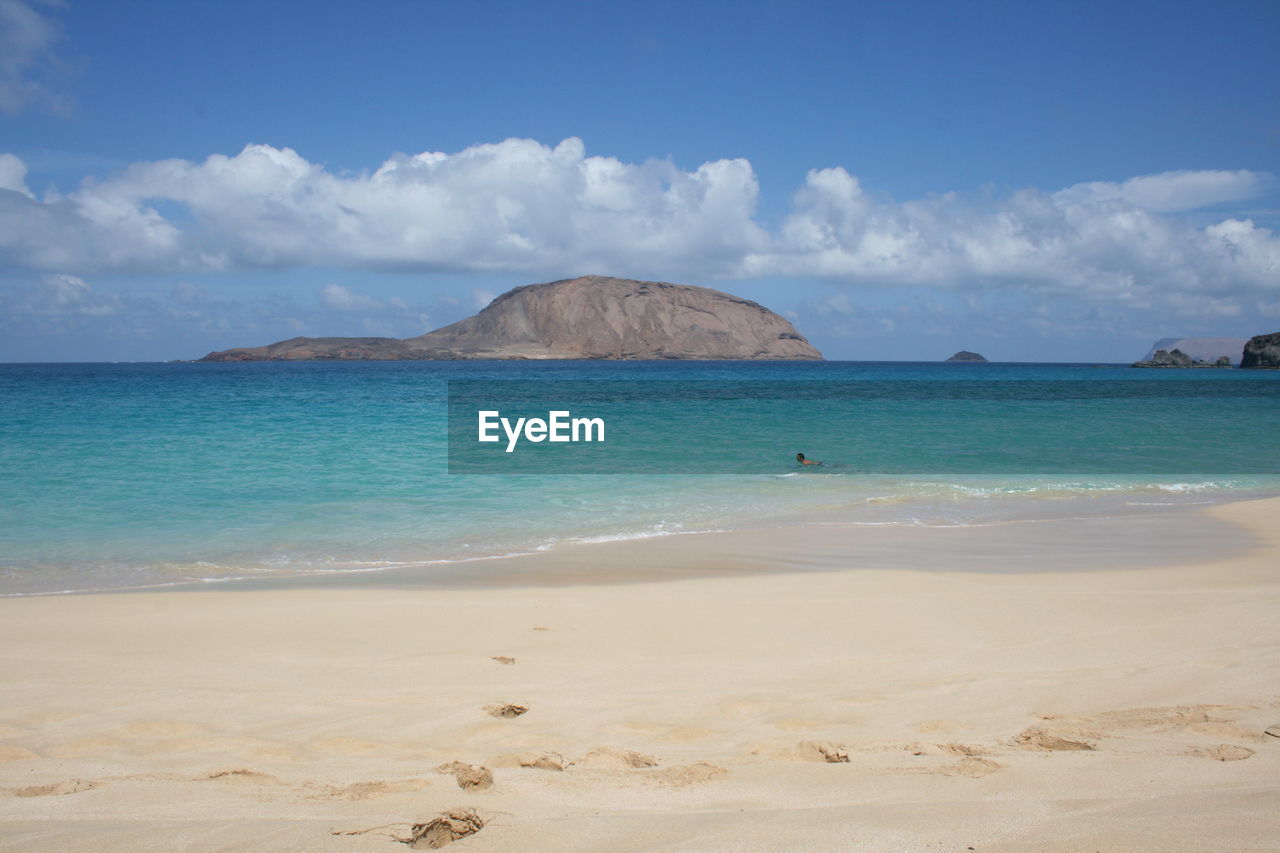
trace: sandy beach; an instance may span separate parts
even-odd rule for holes
[[[390,850],[442,811],[472,809],[484,825],[451,850],[1259,851],[1280,849],[1280,739],[1264,732],[1280,723],[1280,499],[1227,504],[1168,521],[1166,537],[1140,520],[1118,519],[1106,533],[1090,520],[947,531],[826,527],[616,543],[510,560],[507,582],[472,588],[417,587],[402,577],[340,584],[0,599],[0,848],[27,850]],[[653,567],[654,582],[582,583],[587,579],[635,580],[637,566]],[[974,559],[976,543],[994,543],[991,560]]]

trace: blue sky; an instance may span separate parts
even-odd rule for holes
[[[999,360],[1129,361],[1164,336],[1247,336],[1280,328],[1280,3],[1245,3],[541,3],[463,2],[283,3],[0,0],[0,360],[163,360],[305,334],[411,336],[462,318],[508,287],[591,272],[708,285],[756,299],[787,316],[832,359],[937,359],[965,347]]]

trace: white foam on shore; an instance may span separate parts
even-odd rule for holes
[[[1258,487],[1256,481],[1239,479],[1163,482],[1091,482],[1086,478],[1034,483],[975,484],[913,479],[899,483],[880,478],[867,483],[864,495],[817,492],[810,506],[784,504],[770,515],[754,500],[734,523],[726,524],[726,512],[709,518],[705,527],[669,519],[631,530],[614,520],[615,530],[547,538],[537,543],[488,546],[481,542],[454,542],[450,547],[461,554],[392,560],[364,560],[338,557],[298,560],[284,556],[267,558],[250,565],[204,561],[148,567],[131,567],[83,578],[91,583],[79,587],[63,573],[61,589],[0,592],[0,598],[154,590],[245,582],[383,573],[506,559],[594,545],[631,542],[674,536],[810,525],[814,527],[954,529],[995,527],[1008,524],[1114,516],[1196,508],[1248,497],[1249,486]],[[820,482],[795,473],[780,475],[799,485]]]

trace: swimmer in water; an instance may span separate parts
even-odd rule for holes
[[[806,459],[804,453],[796,453],[796,460],[803,466],[820,466],[824,464],[819,461]]]

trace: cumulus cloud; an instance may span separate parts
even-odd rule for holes
[[[1026,189],[1002,198],[965,198],[954,193],[898,203],[869,195],[857,176],[840,167],[812,170],[791,201],[790,213],[772,230],[757,222],[758,184],[752,165],[741,159],[714,161],[686,171],[665,160],[635,164],[587,154],[580,139],[549,146],[530,140],[512,139],[456,152],[393,156],[372,173],[337,173],[288,149],[252,144],[235,156],[137,163],[105,181],[87,182],[72,193],[35,198],[26,188],[22,161],[0,156],[0,262],[46,272],[152,271],[304,267],[420,271],[452,270],[558,276],[592,270],[688,280],[790,276],[874,286],[929,286],[958,291],[1021,290],[1140,306],[1175,293],[1223,300],[1241,294],[1276,296],[1280,286],[1280,239],[1247,218],[1228,218],[1204,227],[1176,213],[1257,196],[1271,186],[1271,175],[1244,171],[1169,172],[1115,183],[1089,182],[1054,192]],[[333,284],[320,298],[337,311],[373,309],[370,298]],[[167,218],[160,211],[176,207],[184,214]]]
[[[716,161],[685,173],[666,161],[631,165],[612,158],[586,157],[581,141],[571,138],[554,147],[515,139],[449,154],[437,153],[393,157],[371,174],[338,175],[306,160],[292,150],[252,144],[234,157],[215,155],[200,163],[176,160],[135,164],[110,180],[86,184],[70,195],[37,200],[10,195],[0,199],[0,221],[11,227],[0,243],[12,263],[39,269],[165,269],[322,266],[391,270],[559,271],[568,268],[614,268],[622,257],[647,267],[711,274],[732,267],[744,252],[764,246],[768,236],[752,219],[758,192],[755,174],[745,160]],[[180,229],[157,211],[160,202],[185,206],[195,224]]]
[[[1161,204],[1188,204],[1211,195],[1188,188],[1215,185],[1214,201],[1226,200],[1226,181],[1196,181],[1194,172],[1153,176],[1099,189],[1048,194],[1026,189],[1001,200],[974,205],[953,194],[903,203],[877,202],[865,192],[857,178],[841,168],[810,171],[770,251],[745,258],[744,269],[750,275],[812,275],[828,280],[883,285],[918,285],[957,289],[1022,289],[1139,305],[1168,292],[1221,294],[1280,291],[1280,239],[1249,220],[1228,219],[1203,229],[1122,198],[1126,192]],[[1268,176],[1255,174],[1250,181],[1236,181],[1237,191],[1251,196]]]
[[[20,114],[30,107],[40,108],[58,114],[68,114],[71,104],[70,98],[59,90],[57,81],[67,70],[55,52],[62,35],[61,25],[54,19],[23,0],[0,0],[0,111],[12,115]],[[62,3],[45,0],[44,7],[58,6]]]

